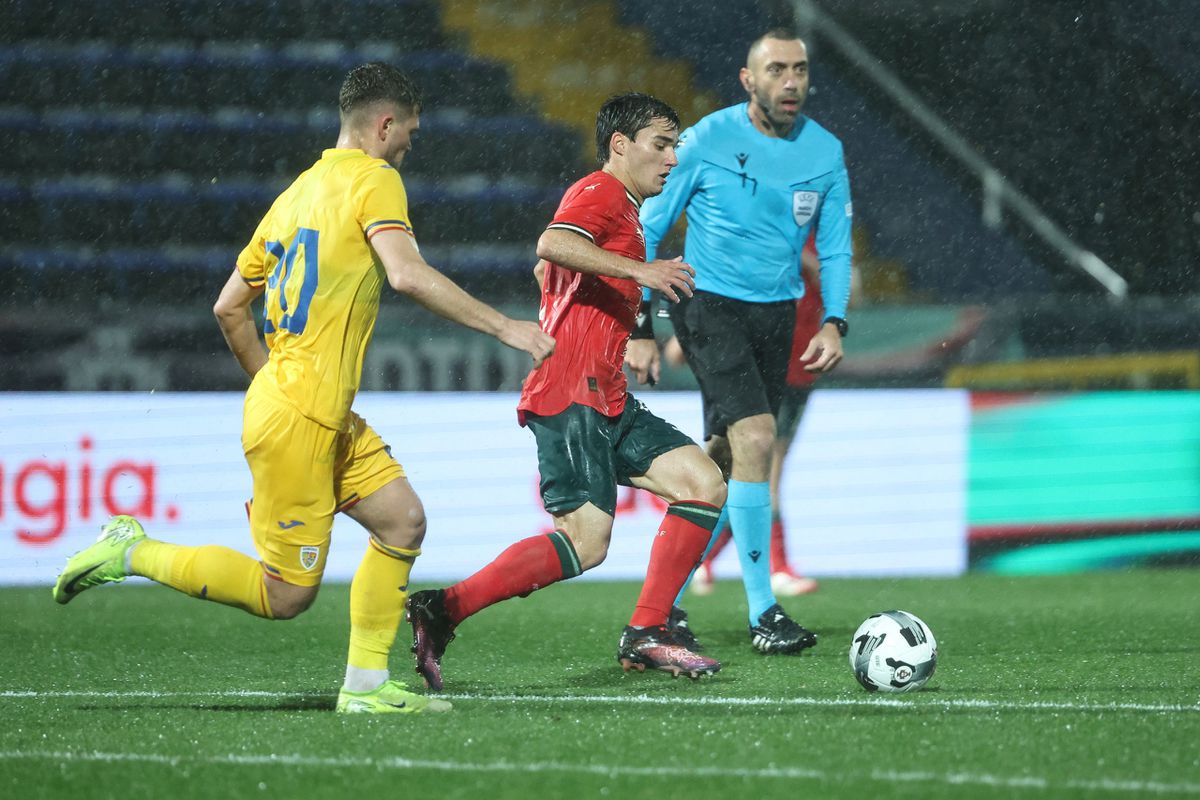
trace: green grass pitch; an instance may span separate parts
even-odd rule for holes
[[[444,662],[451,714],[416,718],[344,717],[331,712],[344,663],[348,593],[345,586],[325,586],[315,608],[294,621],[270,623],[145,584],[98,588],[59,608],[46,587],[0,589],[0,797],[144,798],[307,797],[405,798],[797,798],[1032,798],[1200,796],[1200,571],[1166,569],[1033,578],[972,575],[959,579],[826,580],[816,595],[784,601],[787,609],[821,636],[818,648],[800,657],[762,657],[748,647],[740,583],[721,581],[714,595],[689,602],[693,626],[725,669],[698,683],[660,673],[624,675],[614,657],[616,639],[637,595],[635,583],[578,582],[490,608],[462,627]],[[911,695],[871,696],[857,686],[846,662],[850,635],[868,613],[899,607],[923,617],[938,638],[941,664],[926,690]],[[393,674],[412,676],[404,624],[393,658]]]

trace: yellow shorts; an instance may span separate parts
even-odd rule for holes
[[[253,479],[253,499],[249,507],[250,525],[255,546],[268,574],[293,585],[314,586],[320,583],[327,559],[334,513],[345,510],[393,480],[405,477],[404,469],[391,455],[388,447],[363,419],[352,412],[348,431],[340,432],[311,421],[285,402],[251,389],[245,399],[242,444]]]

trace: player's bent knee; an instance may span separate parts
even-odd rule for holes
[[[369,528],[371,532],[381,543],[390,547],[415,550],[421,547],[427,527],[427,521],[422,507],[418,505],[402,516],[394,520],[394,524]]]
[[[586,558],[580,553],[580,567],[581,571],[587,571],[596,567],[603,563],[606,558],[608,550],[606,544],[603,548],[589,552]]]
[[[418,549],[425,540],[425,532],[426,526],[424,510],[420,510],[420,516],[416,517],[411,516],[386,529],[372,532],[378,537],[379,541],[390,547],[401,547],[405,549]]]
[[[600,565],[606,559],[611,534],[610,530],[602,533],[594,531],[573,530],[567,529],[566,533],[570,539],[580,566],[581,571],[586,571]]]
[[[299,586],[270,579],[267,584],[267,595],[272,618],[278,620],[286,620],[295,618],[308,609],[314,603],[318,590],[317,586],[309,587]]]
[[[711,468],[701,470],[696,478],[695,493],[692,499],[698,500],[719,507],[725,505],[727,490],[727,486],[723,474],[716,465],[712,463]]]
[[[583,535],[573,535],[571,539],[580,567],[580,571],[586,571],[600,565],[607,556],[609,541],[607,537],[603,537]]]
[[[419,502],[409,508],[404,516],[402,536],[407,539],[408,544],[397,543],[398,546],[418,547],[423,540],[427,527],[427,519],[423,505]]]
[[[295,618],[308,609],[312,604],[315,599],[315,593],[308,597],[301,599],[289,599],[277,605],[273,604],[271,610],[273,619],[280,620],[287,620]]]

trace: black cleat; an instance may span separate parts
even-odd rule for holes
[[[749,628],[752,645],[763,654],[794,654],[817,644],[817,636],[791,619],[779,604],[775,604],[760,615],[758,623]]]
[[[694,633],[690,628],[687,611],[678,606],[672,606],[668,619],[667,626],[668,631],[673,635],[677,643],[696,653],[703,652],[705,648],[698,640]]]
[[[621,636],[617,657],[626,672],[633,670],[642,672],[649,668],[669,672],[675,677],[684,674],[695,680],[702,676],[715,674],[722,666],[714,659],[699,655],[680,644],[666,626],[641,627],[625,626]]]
[[[416,592],[410,595],[406,603],[407,617],[413,627],[413,643],[411,649],[416,658],[415,671],[422,676],[431,691],[441,691],[443,687],[440,662],[448,644],[456,637],[445,606],[445,592],[441,589]]]

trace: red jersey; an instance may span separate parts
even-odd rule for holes
[[[633,280],[585,274],[548,262],[545,273],[539,315],[542,330],[556,339],[555,353],[526,378],[518,408],[518,418],[523,425],[526,411],[543,417],[560,413],[573,403],[590,406],[609,418],[622,414],[627,396],[627,381],[622,369],[626,348],[641,301],[641,287]],[[636,200],[616,177],[598,170],[575,183],[565,194],[548,229],[565,230],[584,237],[599,247],[625,257],[645,262],[645,244]]]
[[[802,278],[804,282],[804,294],[797,303],[793,340],[786,381],[789,386],[806,387],[810,386],[817,380],[817,373],[808,372],[804,368],[808,363],[800,360],[810,341],[820,329],[823,316],[823,304],[821,299],[819,278],[810,278],[808,271],[802,270]],[[813,237],[805,244],[805,250],[815,252]]]

